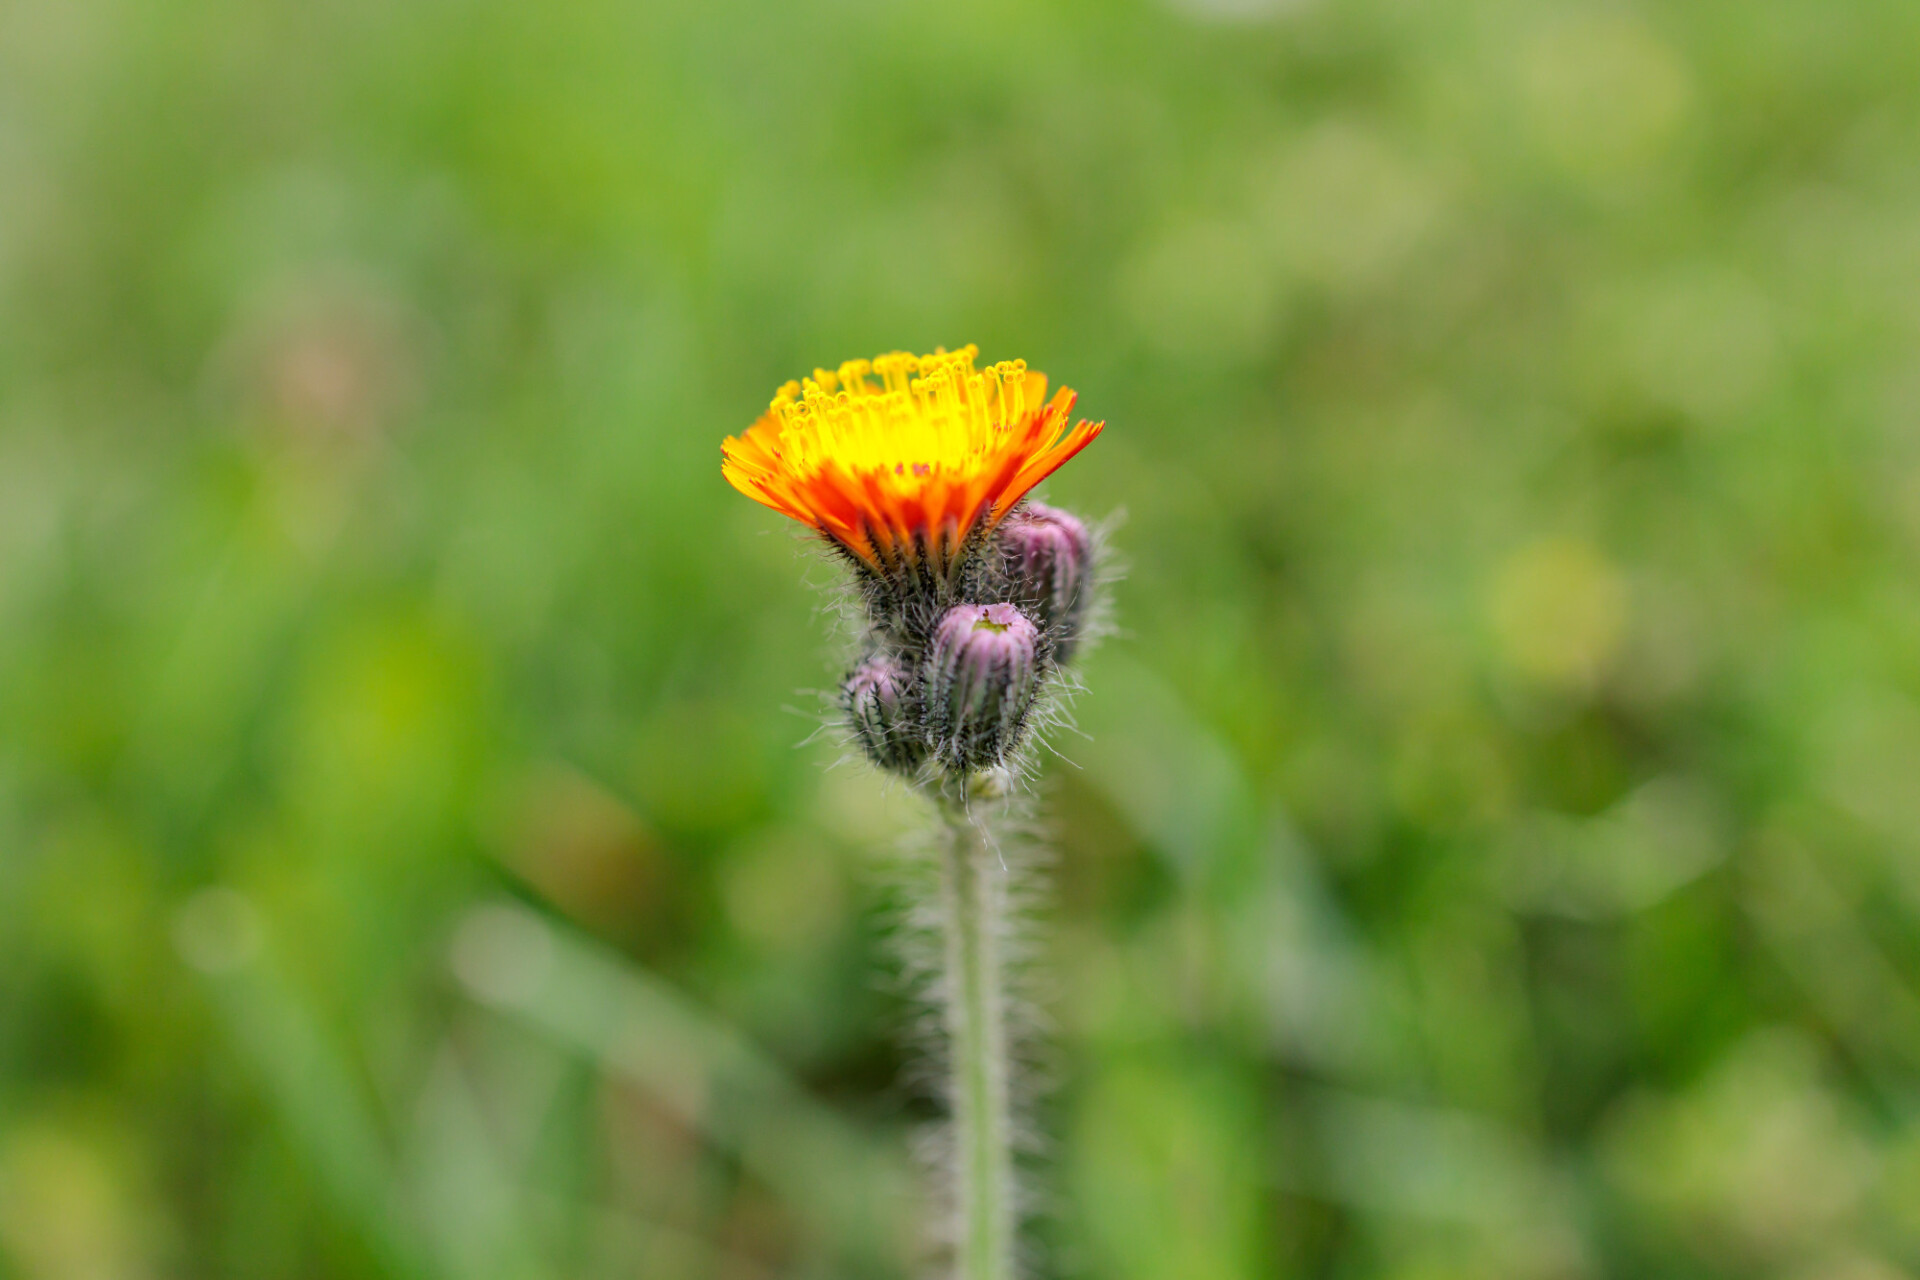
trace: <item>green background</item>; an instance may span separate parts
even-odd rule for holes
[[[920,1210],[905,1152],[929,1108],[901,1067],[908,1010],[888,982],[884,859],[914,807],[812,730],[846,655],[823,612],[834,571],[787,523],[722,484],[718,450],[787,378],[858,355],[972,342],[1073,385],[1108,432],[1050,484],[1051,500],[1118,523],[1118,619],[1041,784],[1058,847],[1045,1274],[1135,1280],[1283,1277],[1891,1280],[1920,1272],[1920,16],[1911,1],[1201,0],[1022,4],[0,0],[0,1275],[21,1280],[904,1277]]]

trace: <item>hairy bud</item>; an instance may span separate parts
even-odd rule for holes
[[[917,768],[926,755],[910,715],[912,674],[890,658],[874,654],[858,665],[843,685],[842,695],[852,732],[867,756],[876,766],[892,772],[909,773]]]
[[[1055,657],[1064,663],[1071,656],[1085,614],[1090,588],[1092,541],[1084,524],[1072,514],[1037,503],[1029,503],[1003,523],[1000,534],[1008,572],[1022,600],[1055,636]]]
[[[960,769],[972,771],[1000,764],[1017,744],[1034,703],[1040,678],[1042,640],[1039,629],[1029,616],[1011,604],[964,604],[949,609],[934,627],[927,662],[927,711],[937,745]]]

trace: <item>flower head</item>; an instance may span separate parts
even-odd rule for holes
[[[923,356],[897,352],[844,364],[782,387],[767,412],[743,436],[723,442],[723,474],[741,493],[817,529],[877,572],[922,565],[943,574],[977,530],[996,526],[1020,498],[1099,435],[1103,423],[1067,422],[1076,395],[1065,387],[1046,400],[1046,378],[1016,359],[975,370],[976,346]]]

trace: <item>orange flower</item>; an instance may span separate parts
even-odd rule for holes
[[[851,362],[782,387],[767,412],[743,436],[723,442],[723,476],[745,495],[817,529],[878,572],[922,564],[942,576],[976,529],[992,529],[1019,499],[1098,436],[1104,423],[1066,424],[1076,395],[1065,387],[1045,401],[1047,378],[1016,359],[975,371],[976,346],[918,357],[904,351]]]

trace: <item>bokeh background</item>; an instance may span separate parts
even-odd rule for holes
[[[12,1280],[906,1277],[923,1207],[904,1152],[929,1110],[903,1074],[881,863],[913,809],[812,731],[843,656],[823,615],[831,569],[782,521],[722,485],[718,449],[788,377],[862,353],[974,342],[1071,383],[1109,432],[1052,483],[1051,499],[1121,523],[1119,619],[1042,784],[1059,836],[1046,1274],[1108,1280],[1891,1279],[1920,1273],[1920,16],[1910,0],[871,2],[0,0],[0,1274]]]

